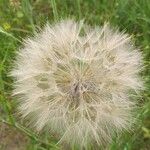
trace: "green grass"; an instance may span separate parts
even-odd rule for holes
[[[87,24],[94,25],[101,25],[105,22],[109,21],[112,26],[118,26],[120,30],[126,30],[126,32],[133,36],[133,40],[135,41],[135,45],[140,48],[143,54],[145,67],[141,74],[141,75],[145,82],[145,90],[141,92],[141,97],[137,97],[141,109],[139,109],[138,118],[139,120],[135,127],[134,132],[128,133],[123,134],[119,140],[114,139],[114,142],[110,145],[108,149],[113,150],[150,150],[150,81],[150,0],[20,0],[19,6],[12,6],[9,0],[0,0],[0,121],[9,126],[14,128],[28,138],[25,149],[30,150],[51,150],[62,149],[60,145],[56,145],[57,141],[48,134],[44,134],[38,135],[31,130],[26,128],[20,120],[16,116],[16,104],[15,99],[11,97],[12,85],[13,81],[8,75],[8,74],[12,67],[12,63],[15,57],[17,50],[21,45],[22,39],[33,34],[39,27],[43,27],[48,20],[51,23],[55,22],[63,18],[74,18],[75,20],[84,19]],[[0,149],[6,149],[0,145]],[[15,2],[16,0],[10,0]]]

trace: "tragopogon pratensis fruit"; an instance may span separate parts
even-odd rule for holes
[[[13,77],[15,77],[14,95],[18,95],[19,103],[19,110],[21,113],[23,118],[28,118],[33,126],[39,131],[48,126],[51,132],[56,132],[59,136],[60,142],[64,141],[70,144],[77,144],[81,149],[93,144],[102,145],[105,143],[110,142],[113,136],[120,133],[125,130],[129,130],[134,120],[133,109],[136,105],[129,97],[129,91],[138,91],[142,86],[141,80],[138,74],[141,66],[141,54],[133,45],[130,37],[126,34],[115,29],[111,29],[109,25],[105,25],[102,27],[92,27],[84,25],[82,21],[77,23],[71,20],[65,20],[53,25],[47,25],[41,32],[36,34],[35,37],[29,38],[25,40],[23,48],[20,49],[18,56],[15,62],[15,66],[11,73]]]

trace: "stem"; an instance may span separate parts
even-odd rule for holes
[[[77,0],[78,13],[79,19],[80,21],[81,17],[81,9],[80,4],[80,0]]]
[[[10,37],[19,42],[21,43],[23,42],[11,34],[5,31],[0,27],[0,33],[1,33],[9,37]]]
[[[5,119],[0,118],[0,122],[4,123],[10,126],[12,126],[24,133],[31,138],[40,143],[46,146],[49,146],[57,149],[59,148],[55,145],[48,143],[45,142],[41,140],[34,134],[32,132],[25,128],[21,125],[17,123],[15,123],[13,124],[8,121],[4,120]]]
[[[52,6],[54,18],[54,21],[57,22],[58,20],[58,13],[56,4],[55,0],[51,0],[50,2]]]
[[[11,124],[15,124],[15,120],[12,114],[11,113],[11,106],[4,96],[2,95],[0,95],[0,99],[1,99],[6,113],[8,114],[8,118],[11,123]]]

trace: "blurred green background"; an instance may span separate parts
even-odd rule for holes
[[[112,150],[150,150],[150,79],[150,0],[0,0],[0,150],[52,150],[61,149],[69,150],[69,147],[57,145],[57,140],[49,135],[48,133],[37,135],[31,130],[24,127],[21,119],[16,118],[15,105],[16,105],[15,100],[11,96],[12,85],[13,81],[8,75],[9,72],[12,66],[12,62],[15,57],[17,50],[21,45],[21,42],[23,38],[30,36],[39,28],[44,26],[48,22],[52,23],[64,18],[73,18],[76,20],[85,19],[86,24],[95,25],[101,25],[105,22],[109,22],[113,26],[117,26],[120,30],[124,30],[132,36],[136,46],[140,48],[143,53],[145,67],[141,74],[141,75],[145,82],[145,90],[141,91],[141,96],[136,98],[138,101],[139,109],[137,117],[139,120],[132,133],[124,133],[120,139],[114,139],[114,142],[109,145],[107,149]],[[71,148],[75,150],[77,148]],[[90,148],[94,150],[96,148]]]

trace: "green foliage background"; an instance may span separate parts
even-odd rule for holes
[[[8,75],[10,70],[18,48],[21,46],[22,39],[33,34],[39,27],[43,27],[48,20],[51,23],[56,22],[63,18],[73,18],[76,20],[85,19],[86,24],[95,25],[101,25],[105,22],[109,22],[113,26],[117,26],[120,30],[124,30],[132,36],[136,46],[140,48],[143,53],[145,67],[141,74],[141,75],[145,82],[145,90],[141,92],[141,97],[135,97],[139,102],[139,111],[137,117],[139,120],[135,127],[134,131],[131,133],[124,133],[120,139],[114,139],[114,142],[106,149],[113,150],[150,150],[150,77],[150,0],[0,0],[0,142],[0,149],[5,150],[9,149],[9,144],[14,142],[15,136],[19,134],[22,136],[17,140],[24,141],[18,149],[18,144],[15,144],[17,150],[25,149],[26,150],[49,150],[64,149],[63,147],[57,144],[57,140],[49,135],[49,133],[39,134],[41,135],[36,134],[31,130],[26,128],[20,120],[16,116],[15,99],[11,95],[12,85],[13,81]],[[11,140],[6,140],[11,136],[10,135],[4,126],[5,124],[11,133],[12,130]],[[3,139],[4,131],[6,136],[3,143]],[[64,148],[67,150],[70,148]],[[71,148],[75,150],[77,148]]]

